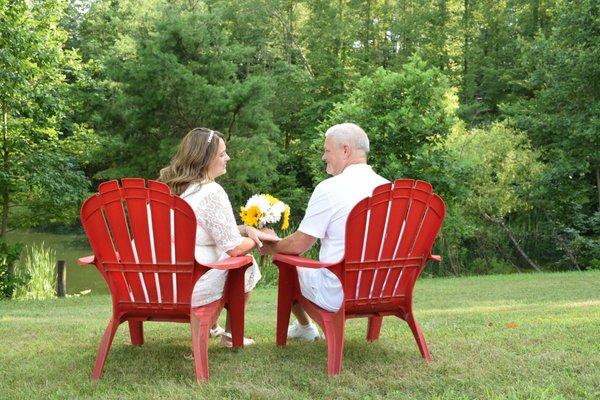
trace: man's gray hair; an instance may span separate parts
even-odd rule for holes
[[[362,128],[353,123],[343,123],[332,126],[328,129],[325,134],[326,137],[331,136],[335,142],[337,144],[341,146],[345,144],[349,145],[355,149],[364,151],[366,156],[370,149],[368,136]]]

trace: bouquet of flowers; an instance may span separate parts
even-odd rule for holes
[[[286,204],[270,194],[258,194],[249,198],[245,206],[240,207],[240,215],[242,222],[246,225],[255,227],[259,229],[266,227],[271,227],[281,221],[281,229],[286,230],[289,226],[290,207]]]

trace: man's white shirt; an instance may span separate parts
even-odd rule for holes
[[[311,196],[303,219],[298,230],[321,240],[319,260],[325,262],[335,262],[341,260],[344,254],[345,246],[345,228],[348,215],[354,206],[361,200],[371,195],[376,187],[389,182],[388,180],[375,173],[368,164],[353,164],[346,167],[340,174],[327,179],[318,184]],[[319,306],[329,311],[334,312],[340,308],[343,301],[343,294],[341,283],[333,273],[325,269],[314,269],[298,267],[298,274],[302,295]]]

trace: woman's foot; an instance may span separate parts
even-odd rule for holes
[[[220,337],[224,332],[225,334],[225,329],[218,325],[215,325],[214,327],[210,329],[210,337],[214,338],[215,337]]]
[[[232,346],[232,340],[231,333],[227,332],[225,332],[221,335],[220,346],[225,347],[231,348]],[[250,346],[255,344],[255,342],[253,339],[244,337],[243,340],[243,345],[246,346]]]

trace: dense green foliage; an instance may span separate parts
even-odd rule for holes
[[[81,170],[76,157],[70,150],[85,137],[85,126],[74,122],[71,116],[78,111],[73,90],[83,70],[83,66],[76,52],[65,48],[68,33],[59,26],[64,10],[64,3],[60,1],[17,1],[1,0],[0,5],[0,104],[0,167],[1,226],[0,237],[4,238],[8,229],[9,213],[12,226],[35,226],[40,224],[71,223],[76,222],[77,208],[89,189],[89,182]]]
[[[225,133],[232,160],[222,181],[236,209],[252,194],[266,190],[292,205],[292,217],[298,222],[314,185],[326,176],[320,158],[324,130],[333,123],[352,120],[363,126],[372,140],[371,164],[386,178],[411,177],[429,180],[448,204],[448,215],[436,250],[446,257],[432,274],[450,274],[600,268],[600,62],[600,13],[597,1],[465,0],[414,1],[282,0],[203,1],[73,0],[67,4],[56,0],[16,1],[0,0],[0,37],[2,41],[0,83],[7,88],[0,99],[4,114],[2,183],[3,213],[14,227],[73,222],[86,183],[127,176],[155,178],[173,154],[179,139],[192,127],[207,126]]]
[[[15,263],[19,260],[22,249],[22,245],[18,244],[9,244],[2,239],[0,239],[0,299],[5,298],[11,298],[15,289],[21,282],[14,272],[15,270]]]

